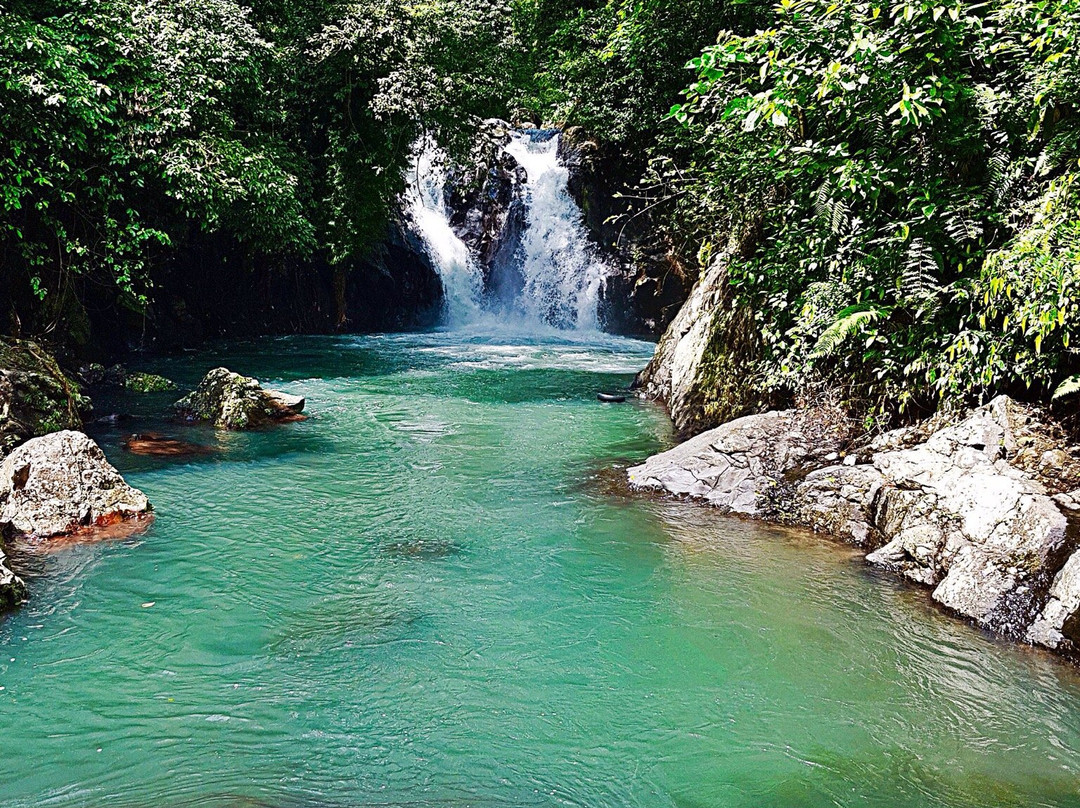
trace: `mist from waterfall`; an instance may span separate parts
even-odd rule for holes
[[[581,211],[568,191],[569,170],[558,161],[559,133],[547,131],[521,131],[513,133],[504,150],[526,171],[527,179],[520,191],[526,211],[525,225],[512,259],[491,269],[486,289],[484,270],[452,228],[447,204],[445,159],[430,141],[417,150],[409,179],[408,204],[415,228],[428,249],[443,282],[447,297],[446,323],[454,327],[483,320],[526,328],[555,328],[561,330],[594,331],[599,329],[598,309],[604,284],[612,269],[590,242]],[[509,296],[503,291],[508,287],[514,291]]]

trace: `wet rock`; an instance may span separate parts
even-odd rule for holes
[[[31,438],[64,429],[82,429],[82,413],[90,411],[90,401],[80,393],[79,387],[61,371],[54,358],[39,345],[28,340],[1,340],[0,345],[0,457]]]
[[[101,425],[115,426],[131,419],[131,416],[123,413],[112,413],[95,418],[92,422],[94,424]]]
[[[92,386],[101,386],[122,387],[132,392],[141,393],[151,393],[175,391],[177,387],[173,381],[156,374],[139,372],[130,372],[122,365],[116,364],[107,368],[100,364],[92,363],[79,368],[79,377],[86,384]]]
[[[78,368],[79,379],[88,386],[115,386],[120,387],[124,386],[127,376],[127,371],[122,365],[117,364],[107,367],[99,363],[89,363]]]
[[[486,290],[496,299],[513,300],[525,282],[516,259],[527,223],[527,208],[525,200],[526,171],[504,148],[510,142],[512,127],[504,121],[492,118],[481,125],[473,151],[471,165],[455,167],[449,172],[447,188],[447,204],[453,229],[477,259],[484,272]]]
[[[132,453],[138,455],[176,458],[209,455],[214,453],[215,449],[208,446],[186,442],[174,437],[167,436],[154,432],[148,432],[130,435],[123,443],[123,448]]]
[[[297,414],[302,413],[306,405],[306,399],[301,396],[292,395],[277,391],[267,391],[267,395],[276,403],[281,407]]]
[[[568,191],[581,209],[584,224],[610,264],[619,270],[609,277],[602,292],[600,315],[606,329],[618,333],[661,336],[688,297],[697,273],[684,267],[667,241],[657,238],[663,229],[653,217],[649,203],[639,201],[642,194],[636,187],[645,168],[641,154],[628,154],[622,149],[590,135],[580,127],[572,126],[563,131],[558,150],[559,162],[569,170]]]
[[[144,494],[128,485],[114,467],[109,464],[99,446],[84,434],[72,431],[62,431],[30,440],[11,453],[0,465],[0,531],[5,535],[21,535],[43,538],[66,535],[90,528],[100,528],[149,514],[151,506]]]
[[[10,570],[5,564],[5,556],[0,550],[0,612],[14,608],[26,601],[28,597],[27,589],[23,581]]]
[[[842,433],[808,429],[805,415],[789,411],[746,417],[704,433],[628,472],[631,484],[700,499],[737,513],[800,524],[831,534],[870,550],[866,560],[931,588],[935,602],[987,629],[1070,653],[1080,653],[1080,552],[1076,551],[1080,519],[1080,490],[1060,493],[1059,486],[1076,478],[1075,452],[1055,443],[1061,436],[1039,411],[1002,397],[969,413],[938,416],[927,424],[877,437],[866,449],[844,455]],[[1067,513],[1072,513],[1077,527],[1070,531]]]
[[[138,393],[151,393],[176,391],[177,386],[174,382],[164,377],[154,374],[137,372],[128,374],[124,381],[124,386],[127,390]]]
[[[178,401],[174,406],[178,414],[187,420],[211,423],[219,429],[240,430],[259,427],[270,423],[296,419],[298,415],[297,407],[303,408],[304,400],[274,391],[265,391],[257,380],[234,373],[225,368],[216,368],[206,375],[195,391]]]
[[[627,471],[632,487],[661,490],[674,495],[700,499],[728,511],[751,516],[771,516],[781,511],[793,480],[823,462],[825,456],[839,451],[846,437],[843,427],[816,412],[791,410],[744,417],[699,435]]]

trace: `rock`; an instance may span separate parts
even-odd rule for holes
[[[0,340],[0,457],[31,438],[64,429],[82,429],[82,412],[90,411],[90,401],[80,393],[79,387],[61,371],[54,358],[34,342],[23,340]]]
[[[107,368],[100,363],[90,363],[79,367],[78,376],[83,383],[90,386],[108,385],[120,387],[124,385],[128,375],[127,371],[121,364],[115,364]]]
[[[30,440],[11,453],[0,465],[0,531],[5,535],[19,534],[39,538],[45,538],[70,534],[87,528],[105,527],[118,522],[147,515],[152,509],[143,493],[128,486],[94,441],[78,431],[62,431]]]
[[[301,396],[297,396],[277,391],[267,391],[267,395],[280,406],[297,414],[302,413],[306,405],[306,399]]]
[[[304,400],[278,392],[264,390],[255,379],[234,373],[225,368],[216,368],[206,375],[195,391],[178,401],[174,406],[178,414],[188,420],[213,423],[216,427],[232,430],[240,430],[258,427],[272,422],[297,419],[298,408],[303,409]]]
[[[1038,411],[1002,397],[965,415],[943,415],[922,426],[880,436],[869,444],[873,454],[843,452],[843,432],[836,417],[814,419],[795,410],[744,417],[702,434],[628,472],[631,484],[704,500],[732,512],[800,524],[829,533],[870,550],[866,560],[931,588],[935,602],[989,630],[1080,656],[1080,551],[1076,550],[1080,526],[1080,490],[1054,493],[1057,486],[1076,478],[1074,453],[1053,444],[1061,435]],[[1063,509],[1076,513],[1073,531]],[[848,458],[864,456],[870,461],[847,464]]]
[[[1015,465],[1026,450],[1034,422],[1032,412],[1002,397],[953,424],[940,428],[922,442],[911,446],[912,430],[880,437],[874,444],[879,447],[901,447],[875,453],[871,464],[823,469],[808,475],[795,496],[802,523],[874,549],[867,557],[869,562],[894,570],[910,580],[934,588],[933,598],[944,606],[992,630],[1015,637],[1023,636],[1039,609],[1065,548],[1067,520],[1041,480]]]
[[[10,570],[5,564],[5,555],[0,551],[0,612],[17,607],[27,600],[28,596],[27,589],[23,581]]]
[[[827,454],[839,452],[846,431],[817,412],[791,410],[744,417],[702,434],[629,470],[628,475],[631,487],[663,490],[671,494],[701,499],[727,511],[753,516],[777,515],[784,507],[784,496],[793,479],[822,462]]]
[[[85,384],[93,386],[103,386],[122,387],[132,392],[143,393],[169,392],[177,389],[176,384],[167,378],[155,374],[139,372],[131,372],[118,363],[107,368],[100,364],[92,363],[81,367],[78,375]]]
[[[1053,581],[1047,602],[1038,616],[1027,631],[1026,639],[1030,642],[1075,655],[1080,651],[1080,551],[1070,557]]]
[[[808,474],[797,488],[794,521],[818,531],[842,537],[860,546],[880,546],[879,534],[869,515],[883,483],[881,476],[875,469],[844,464],[814,471]]]
[[[140,393],[174,392],[178,387],[174,382],[164,377],[154,374],[137,372],[128,374],[125,379],[123,385],[129,391]]]
[[[744,313],[732,307],[727,288],[727,270],[736,246],[731,244],[705,271],[659,342],[653,358],[635,381],[635,387],[643,397],[664,402],[679,433],[687,437],[762,407],[747,382],[747,375],[739,370],[732,358],[741,352],[744,356],[737,337],[748,332],[737,324]]]
[[[451,170],[448,177],[447,198],[451,226],[477,259],[484,273],[485,288],[490,295],[502,301],[513,301],[525,284],[518,258],[528,214],[525,198],[527,177],[525,170],[504,148],[511,140],[511,126],[504,121],[492,118],[481,125],[472,156],[472,165]]]
[[[123,448],[134,454],[147,456],[168,457],[184,457],[208,455],[214,453],[215,449],[208,446],[186,442],[173,437],[165,436],[155,432],[147,432],[129,436],[123,443]]]
[[[657,337],[662,335],[688,297],[697,274],[696,269],[683,266],[671,244],[658,235],[665,229],[648,204],[640,203],[639,183],[646,168],[646,157],[641,153],[627,154],[624,149],[601,138],[592,137],[580,127],[572,126],[564,130],[558,148],[558,159],[568,172],[568,191],[581,209],[583,223],[611,266],[617,269],[607,280],[601,292],[600,315],[605,330],[637,336],[646,335]],[[654,210],[658,215],[663,207]]]

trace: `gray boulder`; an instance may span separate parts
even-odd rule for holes
[[[1037,476],[1019,466],[1031,433],[1030,412],[1003,397],[938,431],[917,445],[874,453],[870,464],[822,469],[807,476],[795,496],[802,523],[872,549],[867,560],[893,570],[910,580],[933,588],[934,600],[987,628],[1013,636],[1023,636],[1038,612],[1065,547],[1067,519]],[[876,446],[903,446],[909,443],[906,434],[877,440]]]
[[[74,533],[87,528],[102,527],[148,514],[152,508],[145,495],[127,484],[94,441],[78,431],[63,431],[30,440],[11,453],[0,465],[0,532],[7,536],[22,535],[45,538]]]
[[[988,629],[1068,653],[1080,653],[1080,552],[1067,534],[1069,514],[1080,518],[1080,490],[1062,494],[1062,485],[1075,485],[1080,466],[1073,454],[1061,448],[1062,436],[1035,411],[1002,397],[963,416],[940,415],[925,425],[879,436],[862,450],[839,457],[844,435],[834,417],[816,418],[795,410],[745,417],[703,434],[628,471],[631,485],[703,500],[731,512],[806,525],[868,549],[868,561],[933,589],[934,601]]]
[[[782,508],[784,496],[793,481],[806,471],[822,464],[828,456],[838,454],[845,432],[816,412],[790,410],[744,417],[699,435],[664,453],[655,456],[628,471],[630,484],[635,488],[661,490],[674,495],[700,499],[727,511],[752,516],[774,515]]]
[[[1080,551],[1070,557],[1054,579],[1045,605],[1027,632],[1026,639],[1031,642],[1074,655],[1080,652]]]
[[[192,393],[178,401],[174,406],[178,414],[188,420],[213,423],[218,429],[241,430],[258,427],[277,421],[295,419],[305,406],[305,399],[274,391],[264,390],[256,379],[242,376],[225,368],[216,368],[208,373]]]

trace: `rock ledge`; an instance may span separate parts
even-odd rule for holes
[[[1061,447],[1061,436],[1043,422],[1038,411],[1002,397],[951,422],[941,418],[921,429],[909,428],[882,435],[860,451],[841,456],[842,436],[836,432],[808,430],[815,419],[799,411],[772,412],[739,419],[700,435],[628,471],[630,485],[702,500],[731,512],[807,526],[866,548],[868,562],[894,571],[909,580],[933,588],[932,597],[945,608],[992,631],[1080,658],[1080,490],[1074,490],[1080,477],[1080,460]]]

